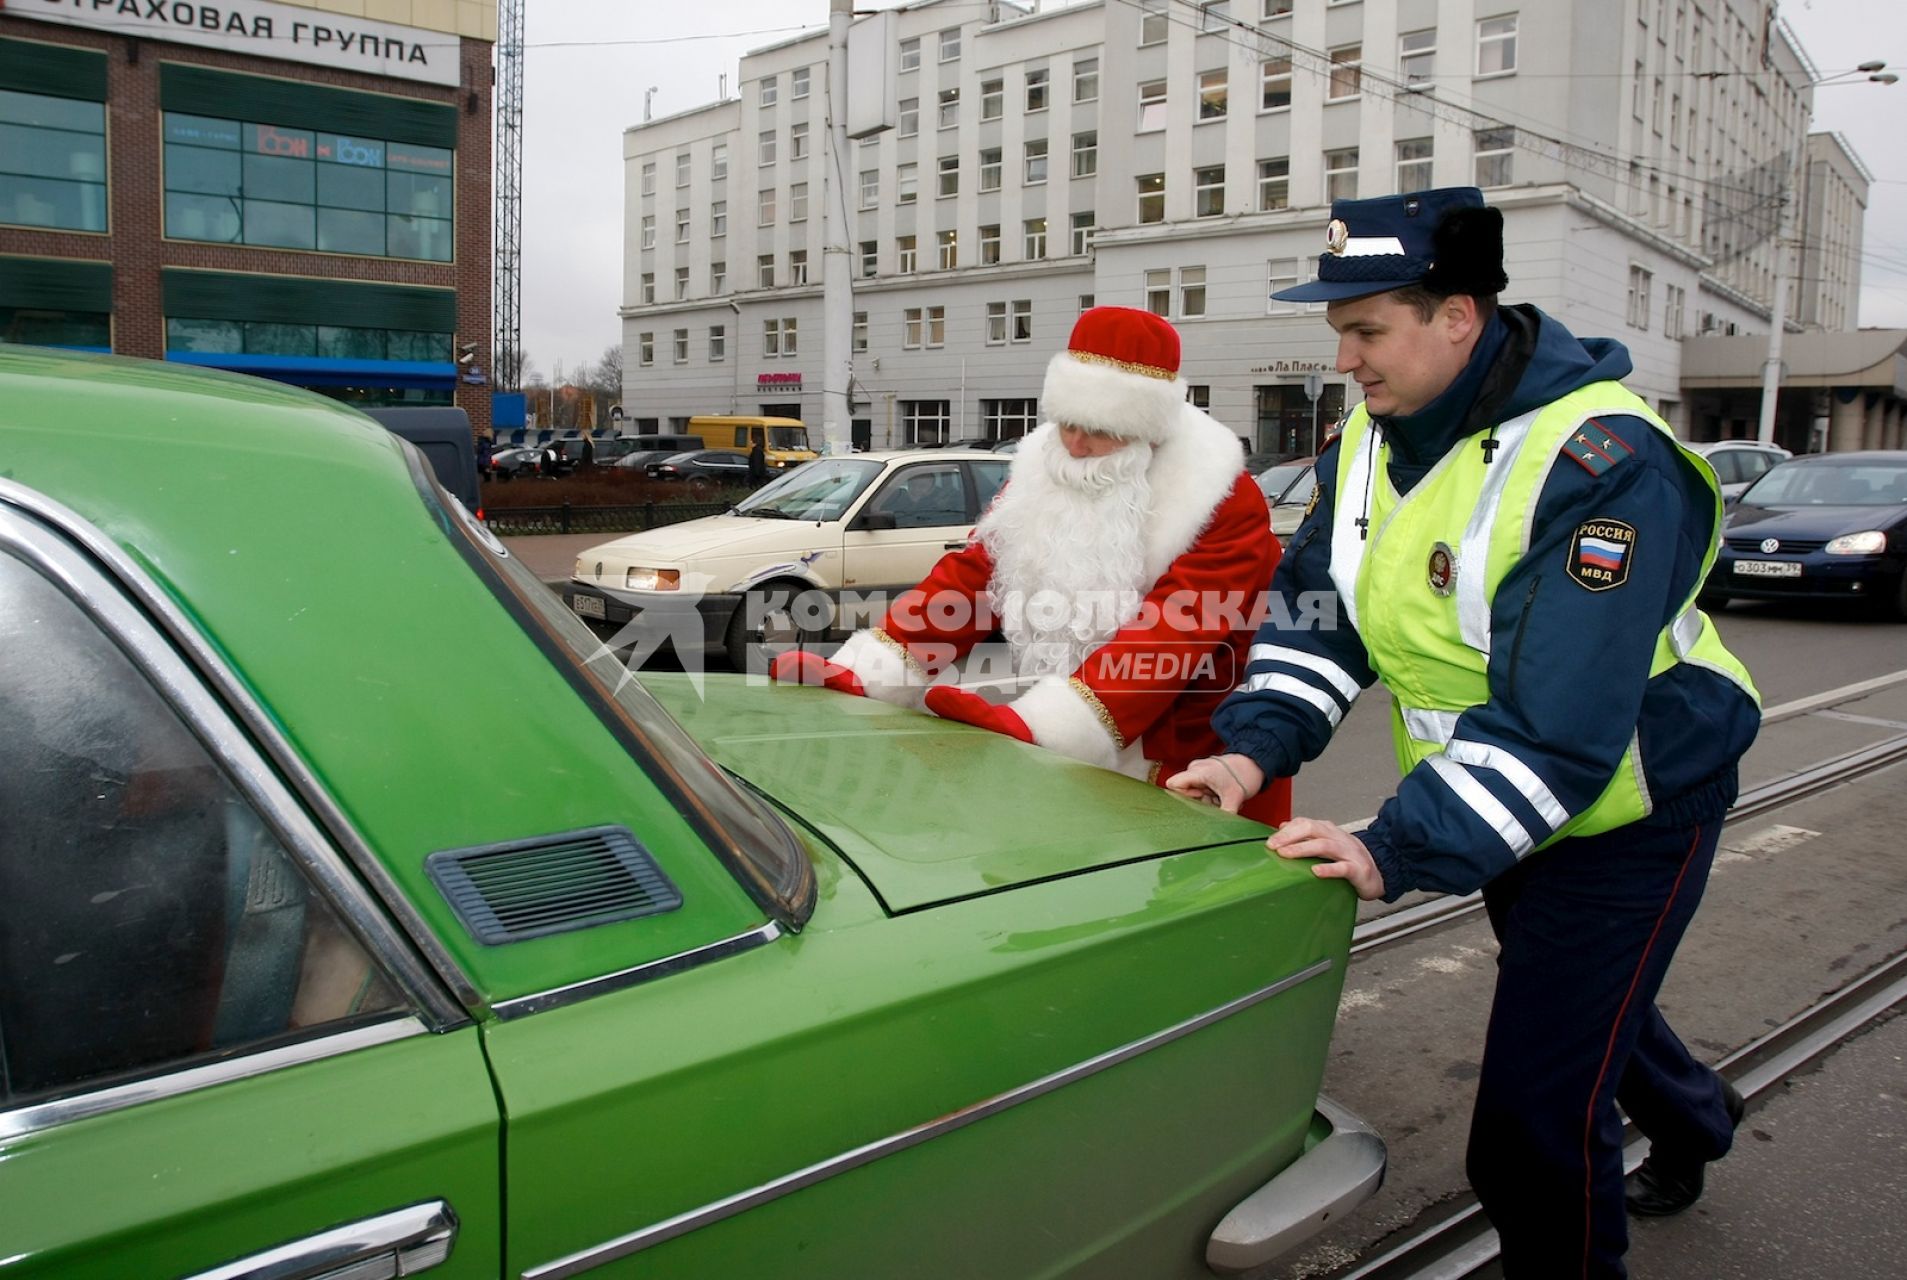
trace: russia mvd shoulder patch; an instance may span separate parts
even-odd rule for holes
[[[1619,587],[1626,582],[1636,542],[1636,531],[1632,525],[1618,520],[1597,518],[1579,525],[1571,541],[1566,569],[1570,577],[1588,590],[1601,591]]]

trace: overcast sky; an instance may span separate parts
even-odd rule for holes
[[[521,297],[524,349],[541,372],[597,360],[607,346],[618,342],[623,240],[621,134],[643,118],[645,92],[653,86],[652,113],[659,118],[716,100],[724,74],[731,97],[742,53],[827,24],[828,0],[527,0]],[[1904,82],[1889,87],[1858,81],[1817,91],[1815,128],[1842,132],[1874,178],[1867,217],[1860,324],[1907,328],[1907,47],[1907,4],[1900,0],[1782,0],[1780,9],[1824,78],[1876,57],[1902,73]],[[857,0],[857,9],[895,7],[895,0]]]

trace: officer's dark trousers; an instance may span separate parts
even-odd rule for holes
[[[1716,1074],[1692,1058],[1653,1004],[1669,962],[1700,900],[1719,836],[1719,820],[1698,826],[1638,823],[1612,832],[1558,842],[1487,885],[1483,895],[1500,945],[1499,972],[1468,1150],[1468,1175],[1501,1239],[1504,1274],[1512,1280],[1599,1280],[1623,1276],[1627,1236],[1617,1101],[1655,1145],[1695,1160],[1725,1155],[1733,1137]]]

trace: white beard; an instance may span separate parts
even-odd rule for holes
[[[1135,442],[1103,457],[1076,459],[1067,453],[1050,423],[1030,435],[1015,458],[1007,487],[975,530],[994,564],[989,598],[1020,676],[1067,675],[1136,615],[1150,583],[1145,569],[1146,529],[1151,519],[1151,445]]]

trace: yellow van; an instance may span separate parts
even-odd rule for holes
[[[766,462],[771,469],[780,469],[813,460],[818,456],[809,443],[804,424],[798,419],[757,416],[716,415],[691,417],[686,430],[687,434],[700,437],[707,448],[727,449],[748,453],[758,439],[763,442]]]

